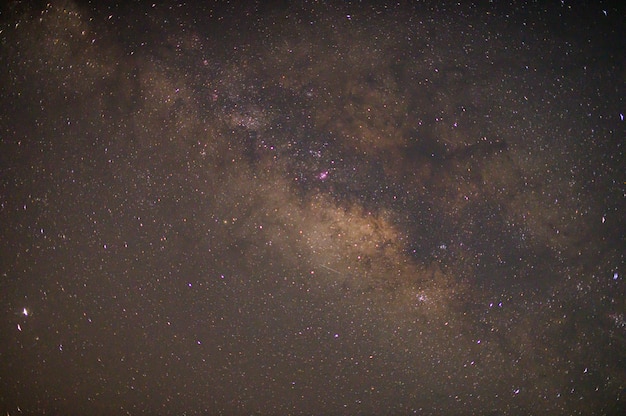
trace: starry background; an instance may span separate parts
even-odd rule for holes
[[[431,414],[435,415],[620,414],[626,409],[625,161],[626,107],[625,10],[597,1],[585,6],[570,1],[463,4],[430,1],[412,5],[349,3],[141,3],[11,2],[0,8],[0,410],[9,414]]]

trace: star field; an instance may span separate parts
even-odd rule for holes
[[[12,3],[0,9],[0,409],[7,414],[274,414],[418,414],[435,415],[622,414],[626,401],[625,162],[624,9],[598,3],[581,6],[573,3],[460,5],[449,1],[410,5],[370,3],[225,4],[209,2],[122,5],[66,1],[43,4]]]

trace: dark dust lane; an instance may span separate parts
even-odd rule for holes
[[[439,2],[408,6],[370,4],[228,5],[200,2],[121,6],[67,2],[40,5],[8,4],[0,16],[0,294],[2,302],[0,349],[0,410],[9,414],[460,414],[622,414],[626,376],[626,286],[624,282],[625,136],[624,10],[600,4],[581,7],[563,1],[541,7],[518,5],[461,6]]]

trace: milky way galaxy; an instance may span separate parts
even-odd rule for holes
[[[477,6],[434,1],[412,6],[337,3],[280,5],[199,2],[121,5],[63,1],[37,5],[12,2],[0,14],[0,270],[1,274],[0,410],[9,414],[418,414],[435,415],[622,414],[626,407],[626,296],[624,248],[626,195],[624,141],[626,135],[624,9],[557,2],[543,6],[501,3]]]

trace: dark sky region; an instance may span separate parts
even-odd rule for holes
[[[4,2],[0,18],[0,413],[10,415],[619,415],[626,411],[626,155],[626,11],[607,2],[564,1],[525,2],[284,2],[118,2]]]

